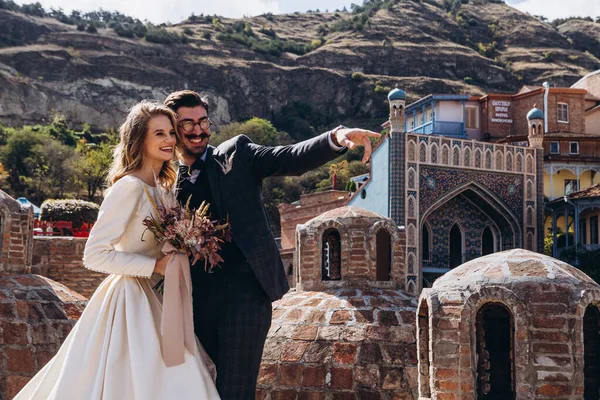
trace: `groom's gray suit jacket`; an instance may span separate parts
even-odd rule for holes
[[[289,289],[280,254],[268,221],[261,194],[263,179],[268,176],[299,175],[316,168],[344,153],[346,149],[336,152],[329,145],[328,132],[314,138],[293,145],[270,147],[254,144],[247,136],[241,135],[228,140],[217,147],[209,146],[206,161],[206,169],[215,205],[220,216],[229,218],[233,239],[242,251],[265,292],[274,301],[281,298]]]

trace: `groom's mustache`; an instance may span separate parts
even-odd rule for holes
[[[189,135],[185,135],[186,138],[191,139],[195,139],[199,138],[201,139],[210,138],[211,136],[210,134],[202,133],[199,135],[193,134]]]

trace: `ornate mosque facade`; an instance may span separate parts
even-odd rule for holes
[[[543,165],[540,130],[540,110],[530,113],[528,121],[529,141],[526,145],[511,145],[469,139],[462,130],[453,135],[411,132],[406,132],[406,95],[401,89],[395,89],[388,96],[390,106],[389,135],[375,151],[372,160],[372,176],[349,201],[349,205],[369,209],[392,220],[406,231],[406,291],[417,294],[424,287],[429,287],[438,276],[465,262],[498,251],[519,248],[540,252],[543,245],[543,233],[538,229],[542,224],[543,198],[542,179]],[[430,97],[434,121],[436,107],[442,111],[445,103],[466,103],[468,98],[458,96]]]
[[[599,241],[598,208],[592,208],[583,213],[578,209],[555,212],[554,219],[544,216],[545,201],[559,199],[576,191],[600,185],[600,125],[597,120],[600,114],[600,70],[587,76],[570,88],[552,88],[548,83],[541,87],[525,86],[516,94],[490,94],[483,96],[455,95],[429,95],[407,106],[405,93],[398,88],[389,92],[390,119],[385,125],[390,133],[374,151],[371,163],[371,174],[348,201],[348,205],[364,208],[391,219],[406,232],[406,290],[417,294],[425,287],[430,287],[438,277],[463,263],[494,252],[518,248],[539,252],[544,250],[544,237],[552,225],[562,227],[562,231],[577,231],[576,239],[591,248]],[[586,218],[580,224],[577,217]]]

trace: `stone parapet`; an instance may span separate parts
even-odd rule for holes
[[[83,255],[87,238],[61,237],[34,237],[33,242],[33,260],[32,271],[63,284],[73,290],[88,298],[90,298],[98,286],[107,276],[106,274],[89,270],[83,266]]]

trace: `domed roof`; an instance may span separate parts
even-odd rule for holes
[[[344,206],[326,212],[312,219],[304,224],[309,225],[320,224],[325,221],[336,220],[340,222],[349,222],[352,220],[366,220],[373,223],[387,218],[368,210],[353,206]]]
[[[294,388],[293,398],[314,398],[315,391],[321,392],[319,398],[338,398],[340,391],[348,392],[348,398],[354,398],[354,393],[362,394],[361,398],[392,398],[413,399],[413,393],[418,390],[416,327],[416,297],[405,292],[375,288],[365,289],[339,288],[325,292],[303,291],[290,291],[280,300],[273,303],[272,323],[265,343],[257,389],[261,399]]]
[[[544,114],[541,110],[537,108],[532,108],[527,115],[527,119],[529,120],[536,119],[544,119]]]
[[[406,93],[402,90],[398,88],[396,88],[391,91],[390,91],[388,95],[388,99],[389,101],[396,100],[406,100]]]
[[[588,286],[592,285],[598,287],[598,284],[578,269],[566,263],[548,256],[521,249],[514,249],[488,255],[468,262],[447,273],[435,281],[432,289],[439,290],[463,290],[489,284],[508,286],[521,283],[547,283],[562,284],[575,287]]]

